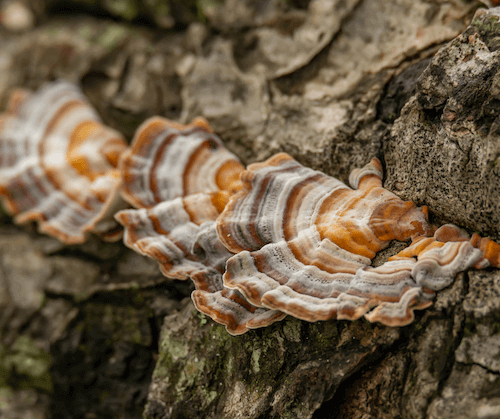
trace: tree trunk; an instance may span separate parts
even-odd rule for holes
[[[0,31],[0,99],[4,105],[14,87],[36,88],[59,77],[79,83],[106,122],[130,138],[144,118],[157,114],[184,122],[204,115],[225,143],[246,165],[285,150],[303,164],[346,181],[350,171],[378,156],[386,172],[385,187],[407,200],[429,207],[434,224],[449,222],[499,240],[500,231],[500,9],[480,9],[476,2],[430,0],[309,0],[153,2],[129,1],[41,1],[20,3],[35,19],[14,32]],[[0,417],[5,418],[322,418],[500,418],[500,272],[494,269],[465,272],[407,327],[389,327],[361,320],[308,323],[289,317],[266,328],[235,337],[195,309],[189,297],[192,284],[163,277],[155,263],[125,248],[122,243],[106,244],[93,237],[85,245],[66,246],[27,227],[14,226],[9,216],[1,216],[0,235]],[[397,251],[397,243],[376,257],[379,264]],[[5,12],[0,23],[7,29],[16,16]]]

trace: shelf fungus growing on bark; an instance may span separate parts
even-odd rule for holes
[[[435,292],[449,285],[457,273],[472,267],[482,267],[488,264],[481,251],[456,227],[447,225],[437,230],[428,223],[426,207],[418,208],[411,202],[404,202],[382,186],[382,168],[377,158],[361,169],[354,170],[349,178],[353,190],[338,180],[303,166],[282,152],[262,163],[251,164],[246,171],[214,135],[204,120],[198,120],[185,127],[160,118],[152,118],[139,129],[129,153],[123,155],[122,166],[127,200],[140,209],[120,211],[115,218],[125,227],[125,242],[127,246],[158,261],[162,271],[168,277],[181,279],[192,278],[196,287],[192,297],[198,309],[226,327],[230,334],[241,334],[252,328],[266,326],[288,314],[309,321],[325,320],[333,318],[354,320],[362,317],[388,325],[406,325],[414,319],[413,311],[430,305]],[[371,261],[377,252],[387,247],[392,240],[413,241],[411,245],[381,266],[371,267]]]
[[[200,118],[187,125],[180,125],[159,117],[153,117],[139,127],[129,151],[123,155],[121,164],[125,199],[138,209],[120,211],[115,217],[125,228],[124,243],[139,253],[157,260],[164,276],[177,279],[193,279],[197,290],[203,293],[211,305],[217,304],[219,310],[211,316],[225,325],[231,334],[241,334],[252,328],[263,327],[283,318],[284,313],[253,306],[247,302],[239,292],[224,288],[222,277],[226,262],[233,254],[226,249],[217,236],[216,220],[224,209],[231,195],[241,188],[240,175],[244,169],[236,157],[225,149],[221,141],[213,134],[206,121]],[[205,311],[209,310],[204,300],[193,297],[199,310]]]
[[[83,243],[87,232],[101,233],[108,240],[120,239],[121,235],[112,216],[119,209],[123,207],[119,194],[120,180],[118,167],[119,156],[127,148],[122,135],[101,123],[100,118],[75,85],[62,81],[49,84],[36,93],[18,89],[12,95],[7,111],[0,116],[0,195],[7,211],[14,215],[17,223],[37,221],[41,232],[51,235],[68,244]]]
[[[182,125],[160,117],[152,117],[144,122],[138,129],[132,142],[131,147],[122,157],[121,162],[122,177],[124,181],[123,197],[135,208],[149,208],[159,203],[200,192],[213,192],[226,191],[230,193],[240,187],[239,175],[244,169],[236,157],[225,149],[219,138],[213,133],[205,119],[197,118],[189,125]],[[226,201],[221,201],[217,206],[223,209]]]
[[[124,243],[139,253],[155,259],[164,275],[174,279],[192,279],[196,289],[191,295],[197,308],[225,326],[234,335],[268,325],[289,315],[308,321],[364,318],[393,326],[407,325],[414,319],[414,310],[429,307],[436,292],[450,285],[458,273],[473,267],[500,266],[500,245],[476,234],[470,237],[456,226],[447,225],[437,228],[428,223],[427,207],[418,208],[382,187],[382,166],[377,159],[351,173],[348,186],[336,179],[303,166],[283,152],[245,169],[234,155],[226,149],[204,119],[200,118],[185,126],[160,117],[150,118],[140,126],[129,149],[119,134],[103,125],[76,86],[61,81],[49,85],[34,95],[25,91],[14,92],[7,112],[0,116],[0,197],[17,222],[38,221],[40,230],[68,243],[83,243],[87,232],[100,232],[105,237],[114,237],[112,214],[125,205],[120,195],[136,209],[120,210],[114,217],[124,228]],[[376,253],[387,247],[393,239],[412,243],[381,266],[370,266]]]
[[[350,177],[351,189],[338,180],[302,166],[286,154],[278,154],[263,163],[252,164],[241,176],[243,189],[233,196],[217,221],[219,237],[226,248],[236,254],[228,260],[223,280],[226,287],[239,291],[252,305],[278,310],[304,320],[313,321],[335,318],[352,320],[364,316],[370,321],[377,321],[387,325],[406,325],[414,319],[413,310],[429,306],[434,293],[450,284],[456,274],[477,264],[483,266],[484,256],[467,241],[444,243],[433,238],[434,229],[428,224],[426,207],[418,208],[411,202],[404,202],[395,195],[382,187],[381,163],[376,158],[362,169],[354,170]],[[413,245],[381,266],[371,267],[371,259],[392,240],[406,241],[413,238]],[[419,246],[421,238],[425,239],[426,246]]]

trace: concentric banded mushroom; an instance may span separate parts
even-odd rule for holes
[[[289,315],[308,321],[364,318],[393,326],[406,325],[414,319],[414,310],[429,306],[436,292],[450,285],[458,273],[472,267],[500,266],[500,244],[474,234],[471,238],[456,226],[446,225],[438,229],[428,223],[427,209],[402,200],[382,186],[382,167],[377,159],[350,174],[352,189],[338,180],[303,166],[282,152],[262,163],[251,164],[246,171],[234,155],[227,151],[203,118],[182,126],[160,117],[149,118],[138,130],[129,150],[119,133],[104,126],[76,86],[61,81],[49,85],[35,94],[19,90],[12,95],[8,111],[0,116],[0,195],[8,211],[15,215],[16,222],[38,221],[40,230],[70,244],[83,242],[87,232],[99,232],[105,237],[116,237],[111,215],[125,204],[118,195],[121,184],[123,198],[138,209],[121,210],[114,218],[125,227],[124,243],[139,253],[157,260],[165,276],[176,279],[192,278],[196,289],[192,295],[196,307],[226,327],[230,334],[241,334],[252,328],[264,327]],[[381,266],[370,266],[376,253],[388,246],[392,240],[413,242]]]
[[[168,277],[178,279],[192,278],[197,289],[192,296],[198,308],[225,325],[230,334],[242,334],[250,328],[262,327],[283,318],[286,314],[252,306],[236,291],[226,289],[223,284],[222,277],[227,259],[233,255],[221,243],[217,234],[215,221],[226,205],[231,195],[241,188],[240,174],[244,169],[235,156],[226,150],[220,140],[213,134],[206,121],[200,118],[187,125],[181,125],[159,117],[155,117],[148,120],[139,127],[129,152],[124,155],[121,164],[125,186],[124,195],[126,200],[139,209],[121,211],[115,217],[125,228],[124,243],[132,249],[157,261],[163,274]],[[218,310],[209,312],[215,303]]]
[[[378,267],[370,267],[371,259],[392,240],[406,241],[412,238],[416,242],[433,233],[433,228],[427,223],[427,208],[416,208],[412,202],[405,202],[389,191],[382,188],[380,163],[376,158],[364,168],[351,172],[350,184],[357,189],[353,190],[338,180],[302,166],[286,154],[278,154],[265,162],[251,165],[241,176],[243,189],[231,197],[224,211],[216,221],[219,237],[226,248],[236,254],[228,260],[223,280],[226,287],[239,291],[252,305],[281,311],[303,320],[314,321],[334,318],[354,320],[364,315],[369,321],[378,321],[388,325],[404,325],[413,321],[413,310],[428,307],[434,292],[448,286],[458,272],[465,270],[484,259],[482,253],[467,242],[439,243],[432,237],[424,239],[433,242],[419,247],[415,243],[402,255]]]
[[[0,115],[0,194],[6,210],[14,215],[17,223],[37,221],[41,232],[51,235],[68,244],[83,243],[87,232],[101,233],[109,239],[118,239],[117,226],[111,215],[124,206],[118,192],[121,182],[117,167],[120,154],[127,148],[121,134],[102,124],[99,117],[76,86],[63,81],[50,84],[36,93],[20,90],[13,92],[7,112]]]

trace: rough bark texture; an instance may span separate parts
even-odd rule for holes
[[[500,105],[500,40],[498,36],[498,13],[487,13],[483,10],[476,15],[468,29],[439,51],[419,78],[415,95],[407,102],[400,117],[393,126],[391,134],[393,138],[385,143],[387,149],[384,154],[388,172],[386,186],[397,191],[406,199],[430,205],[434,213],[444,218],[449,214],[454,214],[454,220],[470,229],[498,236],[500,223],[500,168],[497,161],[500,156],[500,121],[499,117]]]
[[[386,186],[404,198],[429,206],[434,217],[498,239],[500,235],[500,139],[499,12],[480,10],[473,16],[478,3],[457,1],[316,0],[265,1],[243,0],[177,2],[133,1],[39,1],[26,3],[37,18],[35,26],[17,34],[0,30],[0,100],[4,105],[14,86],[33,88],[60,77],[79,82],[106,122],[130,137],[143,118],[158,114],[185,122],[198,115],[205,116],[230,149],[248,163],[285,150],[306,165],[346,180],[350,169],[366,164],[374,155],[382,159],[387,173]],[[0,417],[5,418],[317,418],[496,418],[500,416],[500,275],[497,269],[462,273],[411,326],[394,329],[360,320],[308,323],[289,318],[270,327],[234,337],[195,310],[189,298],[191,284],[164,278],[154,263],[116,244],[103,244],[94,238],[84,245],[68,247],[36,233],[32,227],[18,228],[2,215],[0,230]],[[375,263],[389,257],[390,248]]]

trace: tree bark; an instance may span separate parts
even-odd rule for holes
[[[36,88],[59,77],[79,83],[106,122],[130,138],[144,118],[157,114],[184,122],[203,115],[226,144],[246,165],[284,150],[305,165],[346,181],[350,171],[378,156],[386,172],[385,186],[403,198],[429,207],[433,223],[453,222],[470,231],[500,239],[500,75],[500,10],[479,9],[476,2],[407,0],[346,0],[185,2],[186,9],[176,8],[176,1],[156,2],[170,7],[157,12],[150,2],[116,1],[114,10],[103,0],[82,9],[80,1],[66,2],[66,9],[57,14],[58,1],[41,1],[26,4],[36,16],[36,25],[16,34],[0,31],[0,100],[4,105],[14,87]],[[192,284],[163,277],[155,263],[125,248],[122,243],[106,244],[93,237],[84,245],[64,246],[54,239],[37,234],[33,226],[15,227],[7,216],[2,216],[0,228],[0,416],[7,418],[316,418],[495,418],[500,416],[500,271],[493,269],[465,272],[407,327],[393,328],[361,320],[308,323],[291,318],[237,337],[229,336],[224,328],[196,311],[189,298]],[[376,257],[379,264],[398,251],[397,243]],[[133,2],[136,13],[122,13]]]

